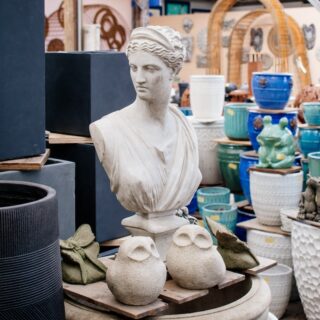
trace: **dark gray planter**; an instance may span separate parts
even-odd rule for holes
[[[91,144],[73,144],[71,145],[50,145],[51,153],[54,157],[71,161],[76,162],[76,227],[86,222],[90,225],[96,236],[97,241],[101,242],[107,240],[113,239],[127,235],[128,233],[121,224],[122,219],[133,214],[124,209],[120,204],[110,189],[110,182],[96,155],[95,147]]]
[[[120,109],[132,103],[136,96],[130,76],[128,61],[124,53],[109,51],[100,51],[94,52],[46,53],[46,129],[55,132],[86,136],[90,136],[89,131],[89,124],[107,114]]]
[[[0,295],[0,320],[42,320],[46,319],[55,320],[65,320],[62,284],[61,263],[58,235],[58,217],[56,195],[55,190],[44,185],[21,182],[0,181]]]
[[[0,161],[42,154],[45,150],[45,66],[44,43],[44,1],[36,0],[23,1],[19,0],[11,0],[9,1],[0,1],[0,107]]]
[[[66,239],[72,235],[75,231],[75,163],[59,159],[49,158],[49,159],[43,168],[38,171],[6,171],[0,172],[0,180],[21,181],[27,181],[47,185],[55,189],[57,194],[58,204],[59,228],[59,237],[62,239]]]

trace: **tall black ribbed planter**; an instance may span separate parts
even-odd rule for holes
[[[61,320],[65,319],[64,311],[61,270],[58,234],[58,218],[56,194],[54,189],[43,185],[23,182],[0,181],[0,320]]]

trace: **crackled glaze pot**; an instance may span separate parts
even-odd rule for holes
[[[300,127],[299,130],[298,140],[300,149],[306,158],[310,152],[316,152],[320,150],[320,128],[316,128]]]
[[[292,74],[288,73],[278,73],[258,72],[254,72],[252,76],[252,88],[253,92],[256,102],[261,108],[279,110],[284,109],[289,99],[291,92],[293,84],[292,79]]]
[[[292,227],[292,251],[294,270],[300,297],[303,305],[303,308],[308,320],[318,320],[320,312],[320,303],[319,305],[320,297],[320,229],[306,224],[294,221]]]
[[[303,105],[303,111],[306,122],[311,126],[320,126],[320,102],[305,102],[301,105]]]
[[[256,137],[260,134],[263,129],[263,117],[268,115],[272,117],[272,124],[278,124],[281,118],[285,117],[288,119],[288,123],[287,127],[292,133],[294,137],[296,135],[297,127],[297,116],[298,110],[283,110],[283,112],[275,113],[271,111],[258,109],[250,108],[248,118],[248,131],[250,140],[255,151],[258,151],[259,144]]]
[[[201,213],[204,206],[208,204],[221,203],[229,204],[230,200],[230,189],[224,187],[220,187],[219,186],[215,187],[207,187],[199,188],[197,192],[197,199],[198,205],[200,212]]]
[[[310,176],[315,177],[320,177],[320,152],[312,152],[314,153],[309,153],[308,156],[309,168]]]

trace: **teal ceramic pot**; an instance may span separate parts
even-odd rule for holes
[[[198,189],[197,194],[197,199],[198,207],[201,214],[202,209],[205,205],[209,204],[220,203],[224,203],[229,204],[230,202],[230,189],[223,187],[206,187]]]
[[[308,178],[309,168],[308,159],[302,159],[301,161],[301,165],[303,172],[303,191],[305,191],[306,187],[306,182]]]
[[[301,105],[303,105],[303,109],[304,117],[309,126],[320,126],[320,102],[306,102]]]
[[[248,127],[248,108],[257,106],[252,103],[229,103],[224,108],[224,130],[226,135],[229,139],[238,140],[249,140]]]
[[[210,230],[207,225],[206,220],[205,218],[208,217],[217,222],[225,226],[230,230],[233,232],[235,232],[237,220],[237,207],[234,205],[227,204],[223,203],[217,203],[215,204],[209,204],[204,206],[201,215],[204,222],[204,225],[208,230],[210,233]]]
[[[313,152],[308,154],[308,158],[309,172],[311,177],[320,177],[320,152]]]
[[[313,152],[317,152],[320,151],[320,129],[316,128],[300,127],[299,130],[299,136],[298,140],[300,149],[304,156],[307,157],[309,153]]]
[[[258,72],[254,72],[252,76],[252,88],[256,103],[263,109],[268,109],[279,110],[284,109],[289,99],[291,92],[293,84],[292,79],[292,74],[288,73],[280,73]]]
[[[218,158],[220,171],[226,187],[230,189],[234,193],[242,193],[242,190],[240,182],[239,172],[240,156],[243,152],[252,150],[252,148],[247,146],[231,144],[219,144],[218,149]]]

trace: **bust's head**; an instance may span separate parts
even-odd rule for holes
[[[179,73],[181,69],[183,62],[185,54],[185,49],[181,40],[180,34],[169,27],[163,26],[149,26],[147,27],[143,27],[137,28],[132,31],[127,49],[127,53],[128,59],[134,53],[141,51],[146,52],[152,55],[156,56],[161,59],[166,66],[170,68],[175,75]]]

